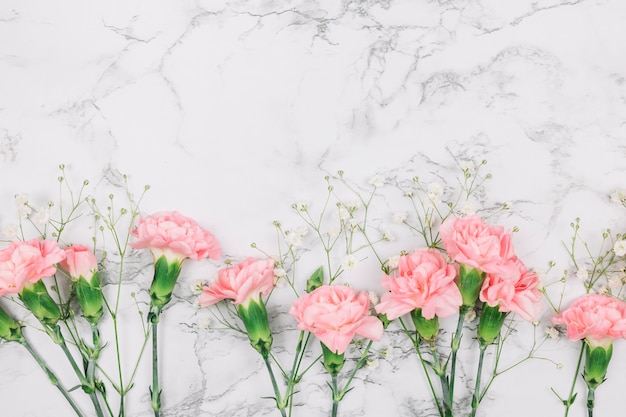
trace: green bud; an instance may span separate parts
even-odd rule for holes
[[[31,312],[42,324],[50,326],[55,326],[60,319],[61,313],[57,304],[50,296],[44,283],[40,280],[34,283],[27,282],[20,292],[19,297]]]
[[[485,304],[483,307],[480,318],[478,329],[478,337],[481,346],[486,346],[494,342],[499,335],[505,319],[508,313],[506,312],[500,312],[498,306],[492,307]]]
[[[323,285],[324,279],[324,274],[323,267],[320,266],[319,268],[315,270],[306,283],[306,292],[309,293],[313,291]]]
[[[170,262],[169,263],[165,255],[164,255],[155,260],[155,265],[154,278],[150,288],[150,292],[151,304],[156,307],[160,311],[171,299],[172,293],[181,269],[182,261],[176,259]]]
[[[587,343],[585,341],[585,364],[583,377],[587,385],[590,389],[594,389],[604,382],[608,367],[612,354],[612,343],[607,347],[600,346],[596,347],[592,347]]]
[[[246,328],[251,345],[262,355],[264,359],[268,358],[272,343],[272,338],[267,311],[265,305],[259,296],[259,300],[251,300],[247,306],[240,304],[237,307],[239,317],[243,322]]]
[[[21,331],[21,327],[18,322],[11,317],[0,307],[0,339],[3,339],[7,341],[15,341],[21,343],[24,339]]]
[[[439,329],[438,317],[436,315],[431,319],[427,319],[423,317],[421,308],[411,311],[411,316],[416,329],[421,338],[425,341],[430,341],[434,340],[438,333]]]
[[[86,280],[82,275],[78,280],[74,282],[74,288],[79,304],[81,308],[83,317],[93,326],[96,326],[103,314],[103,301],[101,279],[97,271],[95,272],[90,280]]]
[[[343,366],[344,362],[344,354],[338,354],[332,351],[323,343],[321,343],[323,354],[323,364],[325,368],[329,373],[332,377],[336,377],[339,373]]]
[[[459,289],[461,293],[464,306],[474,307],[478,298],[480,290],[486,274],[480,270],[461,264],[458,283]]]

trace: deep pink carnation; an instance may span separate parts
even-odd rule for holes
[[[477,216],[471,216],[463,218],[448,218],[440,227],[439,232],[444,246],[447,252],[453,260],[484,272],[504,276],[516,276],[517,269],[512,259],[514,255],[510,232],[505,232],[502,226],[490,226]]]
[[[578,299],[567,308],[556,315],[551,319],[554,324],[566,326],[568,338],[573,341],[584,339],[593,347],[610,345],[614,339],[626,338],[626,303],[619,299],[604,295],[596,294],[588,294]]]
[[[218,278],[213,282],[204,288],[198,300],[199,304],[204,307],[214,304],[225,299],[232,299],[234,304],[240,304],[247,305],[250,300],[257,299],[260,294],[267,295],[274,286],[274,261],[270,259],[259,260],[254,258],[249,258],[242,262],[218,271]]]
[[[18,241],[10,243],[8,247],[0,251],[0,296],[10,293],[18,293],[23,287],[26,282],[36,282],[42,278],[52,276],[57,271],[54,265],[65,259],[65,252],[59,248],[57,242],[49,240],[43,240],[39,238],[35,238],[25,242]]]
[[[130,233],[137,239],[129,245],[136,249],[147,248],[152,251],[156,259],[163,255],[170,259],[183,260],[187,258],[198,260],[208,257],[212,259],[218,259],[221,255],[221,247],[213,235],[208,231],[200,227],[195,221],[173,210],[172,212],[162,212],[140,219],[135,229]]]
[[[452,265],[447,263],[439,251],[431,249],[418,249],[412,253],[400,257],[398,268],[394,276],[383,276],[382,287],[390,291],[382,295],[380,303],[375,307],[377,312],[386,314],[387,318],[392,320],[419,308],[422,308],[422,316],[427,319],[432,319],[435,315],[439,317],[447,317],[458,312],[462,301],[461,293],[454,281],[457,275],[457,269]]]
[[[383,325],[378,318],[369,315],[370,302],[368,294],[364,292],[358,292],[348,286],[338,285],[324,285],[294,301],[289,313],[298,321],[297,329],[311,332],[331,351],[338,354],[343,354],[356,334],[378,342],[383,335]]]

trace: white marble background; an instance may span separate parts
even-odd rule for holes
[[[388,179],[377,195],[376,225],[395,227],[396,240],[381,250],[388,257],[419,242],[408,231],[391,224],[392,212],[409,209],[402,195],[403,184],[414,176],[454,187],[459,160],[488,161],[485,171],[494,175],[475,203],[479,211],[512,201],[513,209],[490,219],[508,227],[519,226],[514,242],[518,255],[530,266],[542,272],[552,259],[558,264],[544,279],[557,280],[570,265],[561,242],[570,238],[569,222],[580,216],[588,243],[598,245],[603,228],[619,231],[626,227],[626,209],[608,200],[612,192],[626,187],[626,19],[626,3],[619,0],[440,0],[148,1],[126,2],[61,1],[57,2],[4,0],[0,8],[0,227],[16,223],[13,195],[26,192],[36,208],[58,198],[58,165],[64,163],[69,178],[77,184],[88,178],[90,192],[101,202],[112,192],[119,193],[115,178],[125,172],[135,193],[152,185],[141,206],[144,213],[174,209],[196,219],[218,237],[226,254],[222,261],[185,266],[173,304],[166,310],[162,332],[164,416],[277,416],[269,399],[271,389],[262,362],[244,339],[232,333],[203,328],[208,312],[198,310],[190,286],[196,279],[210,279],[224,259],[238,260],[258,253],[249,247],[253,241],[271,252],[275,246],[274,219],[291,228],[300,225],[290,205],[305,200],[317,211],[326,194],[324,177],[343,169],[353,185],[368,191],[368,179],[377,173]],[[339,411],[352,416],[427,416],[436,415],[411,346],[398,331],[388,333],[375,349],[393,346],[394,358],[362,370]],[[479,416],[561,415],[564,410],[549,388],[565,393],[571,382],[577,347],[566,340],[549,340],[538,354],[564,364],[560,371],[551,361],[533,360],[499,377]],[[20,345],[0,344],[0,400],[3,416],[69,416],[72,412]],[[125,349],[138,349],[133,326],[139,326],[128,293],[144,295],[152,275],[150,255],[135,252],[129,262],[125,299],[128,304]],[[613,416],[622,404],[621,390],[626,373],[626,343],[617,342],[608,381],[597,390],[597,416]],[[328,416],[329,397],[320,366],[313,369],[297,395],[296,416]],[[294,323],[287,314],[288,298],[270,306],[279,354],[289,358]],[[149,354],[131,394],[128,416],[148,416]],[[380,271],[367,263],[344,278],[356,287],[379,291]],[[532,338],[532,325],[521,323],[504,355],[507,362],[523,356]],[[474,372],[476,349],[466,337],[462,377],[469,382]],[[87,244],[94,232],[87,227],[67,231],[76,240]],[[579,398],[569,416],[585,416],[583,384],[578,383]],[[322,263],[319,248],[311,246],[309,264]],[[582,287],[573,282],[565,298],[572,299]],[[536,332],[541,336],[548,312]]]

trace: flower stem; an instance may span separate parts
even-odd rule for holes
[[[332,389],[333,403],[332,408],[331,417],[337,417],[338,407],[339,403],[339,399],[337,395],[338,386],[337,385],[337,375],[332,375]]]
[[[151,404],[155,417],[159,417],[161,405],[160,398],[161,391],[159,386],[158,365],[158,335],[157,331],[161,310],[156,307],[152,307],[149,316],[152,327],[152,342],[153,364],[152,368],[153,372],[153,382],[150,389],[151,397]]]
[[[453,417],[453,406],[452,399],[449,392],[450,388],[449,386],[449,382],[446,376],[445,367],[441,366],[439,355],[437,351],[435,343],[433,339],[430,343],[430,349],[434,367],[435,373],[439,376],[442,390],[443,413],[444,417]]]
[[[31,355],[46,374],[53,385],[57,387],[57,388],[68,402],[72,408],[79,417],[83,417],[83,414],[70,396],[66,389],[61,385],[55,373],[49,368],[45,362],[33,348],[26,339],[24,339],[18,343],[20,343],[24,346]]]
[[[462,305],[459,312],[459,316],[455,333],[453,338],[451,342],[451,360],[450,377],[448,382],[449,386],[448,398],[444,401],[451,405],[453,404],[454,396],[454,391],[456,370],[457,358],[457,353],[460,347],[460,343],[462,335],[464,321],[466,313],[469,311],[469,306]]]
[[[564,401],[565,408],[565,412],[564,417],[567,417],[569,413],[569,410],[573,402],[573,396],[577,378],[579,373],[582,361],[584,351],[585,351],[585,344],[584,340],[581,345],[581,348],[574,376],[568,397],[567,401]]]
[[[275,395],[275,400],[282,417],[286,417],[286,414],[285,410],[286,404],[283,404],[283,402],[271,364],[268,357],[264,357],[264,361],[266,365],[271,381],[272,385]]]
[[[593,388],[588,388],[587,403],[588,417],[593,417],[593,411],[595,403],[595,389]]]
[[[480,393],[480,386],[482,370],[484,359],[484,357],[487,345],[481,343],[479,347],[480,347],[479,359],[475,382],[475,386],[471,405],[472,409],[470,417],[475,417],[480,401],[481,396]]]

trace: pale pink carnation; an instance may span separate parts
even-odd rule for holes
[[[501,276],[493,274],[487,274],[482,286],[480,293],[480,300],[492,307],[498,306],[500,312],[512,312],[517,314],[525,320],[530,321],[536,321],[541,312],[541,294],[539,290],[539,277],[533,272],[528,271],[524,264],[518,259],[514,257],[518,270],[517,276],[505,278]]]
[[[289,313],[298,321],[297,329],[311,332],[330,350],[338,354],[343,354],[356,334],[375,341],[379,341],[383,333],[383,325],[379,319],[369,315],[370,302],[368,292],[359,292],[347,286],[330,285],[324,285],[294,301]]]
[[[462,299],[459,289],[454,281],[457,275],[457,269],[452,265],[447,263],[439,251],[431,249],[418,249],[412,253],[400,257],[398,267],[393,276],[383,276],[382,287],[390,291],[382,295],[381,302],[375,307],[377,312],[386,314],[387,318],[392,320],[419,308],[422,309],[423,318],[430,319],[436,316],[441,317],[447,317],[458,312]]]
[[[275,281],[274,268],[274,261],[270,259],[261,260],[251,257],[238,264],[219,270],[217,279],[204,288],[202,293],[197,300],[202,307],[206,307],[225,299],[230,299],[235,304],[239,304],[248,305],[249,301],[258,299],[261,294],[266,295],[271,291],[274,286]]]
[[[169,259],[183,260],[187,258],[198,260],[208,257],[212,259],[218,259],[221,255],[221,247],[213,235],[208,231],[200,227],[195,221],[174,211],[171,212],[161,212],[140,219],[136,228],[130,233],[137,239],[129,245],[135,249],[149,248],[157,259],[164,254]]]
[[[614,339],[626,338],[626,303],[621,300],[606,295],[594,294],[588,294],[578,299],[567,308],[556,315],[552,319],[553,324],[566,326],[568,338],[573,341],[584,339],[593,347],[610,345]]]
[[[23,242],[19,241],[10,243],[8,247],[0,251],[0,296],[10,293],[18,293],[23,287],[26,282],[36,282],[42,278],[54,275],[56,271],[55,265],[65,258],[65,252],[59,248],[57,242],[49,240],[43,240],[36,238]]]
[[[60,264],[61,268],[68,272],[69,276],[75,279],[82,277],[89,280],[98,269],[97,259],[91,250],[87,246],[76,244],[65,248],[65,259]]]
[[[505,276],[515,276],[518,271],[512,258],[514,254],[510,232],[506,232],[502,226],[490,226],[477,216],[460,218],[449,218],[440,226],[439,233],[445,248],[451,258],[460,263],[487,273]]]

